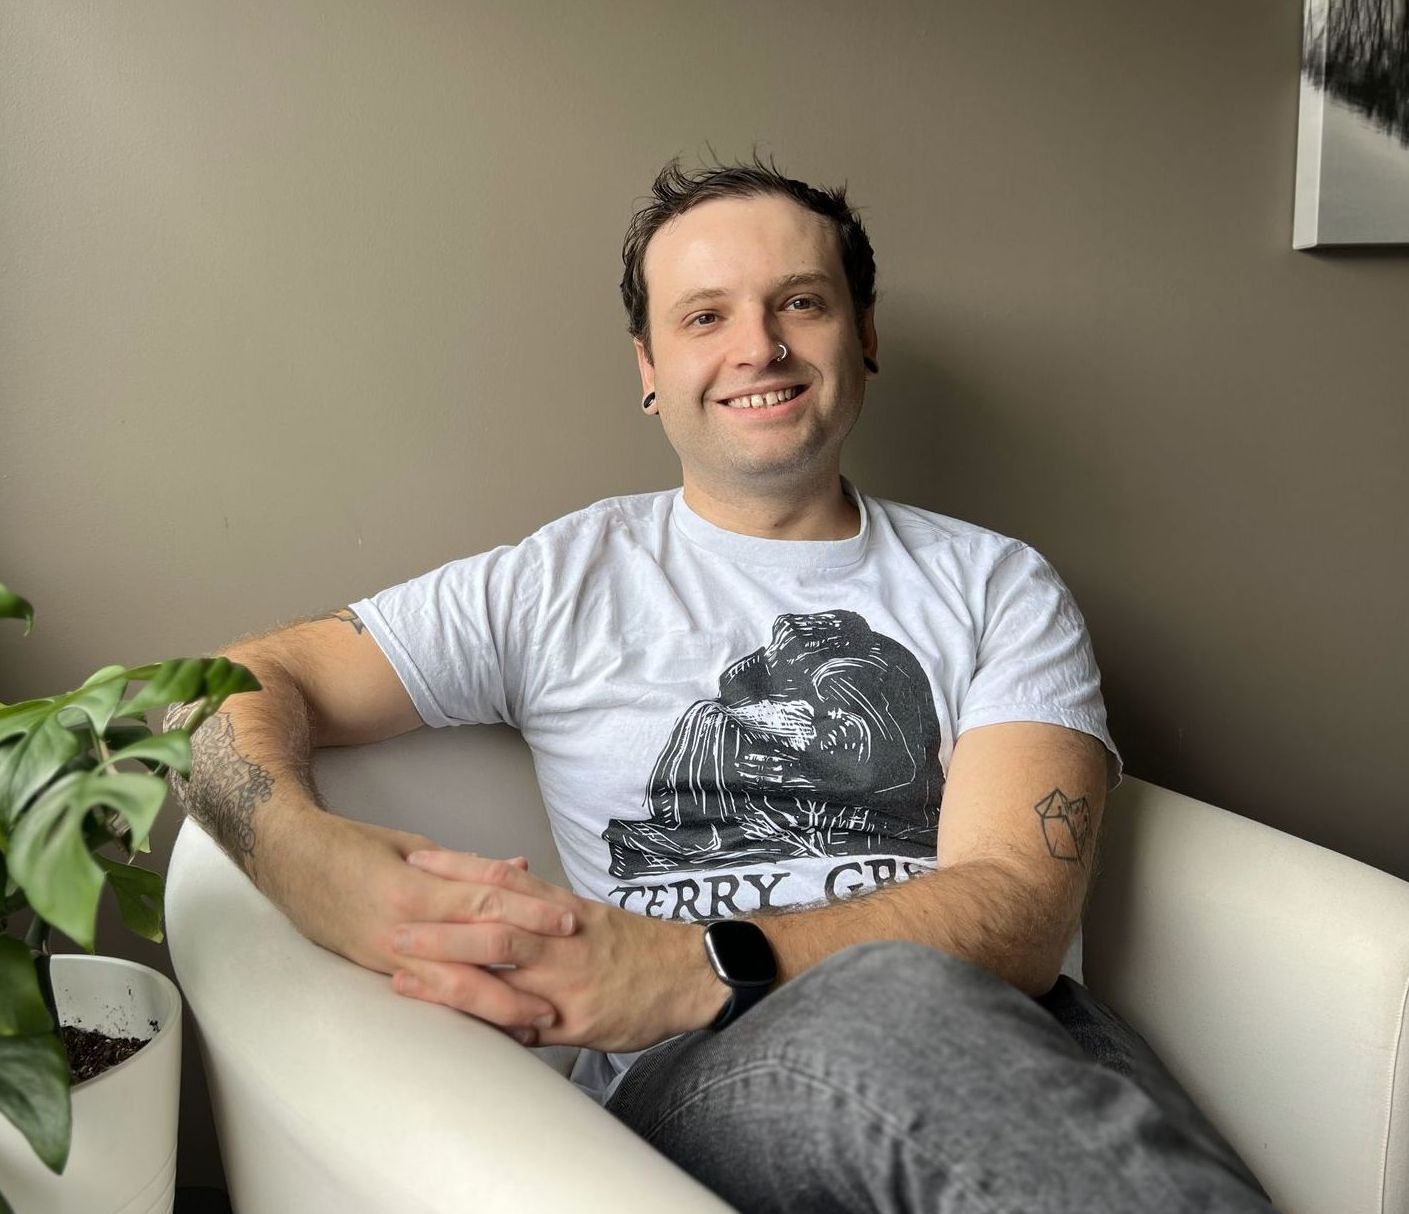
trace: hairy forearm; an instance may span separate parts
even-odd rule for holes
[[[806,910],[745,916],[759,924],[771,942],[778,960],[780,982],[790,980],[831,954],[850,945],[876,939],[898,939],[919,942],[966,959],[1029,994],[1043,994],[1053,983],[1067,938],[1079,918],[1080,886],[1066,881],[1040,890],[1014,870],[996,862],[975,861],[947,867],[861,896]]]
[[[226,655],[247,666],[259,680],[263,690],[230,697],[192,736],[192,766],[189,781],[173,772],[167,780],[175,798],[266,893],[270,892],[265,870],[268,854],[267,837],[273,823],[270,812],[282,816],[324,808],[311,776],[311,724],[308,706],[294,679],[277,660],[256,651],[241,650]],[[164,728],[180,727],[195,709],[191,705],[175,705],[166,713]]]

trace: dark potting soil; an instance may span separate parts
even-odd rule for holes
[[[94,1077],[123,1061],[145,1045],[146,1041],[130,1037],[110,1037],[100,1032],[65,1025],[60,1027],[60,1036],[69,1060],[71,1083],[75,1084]]]

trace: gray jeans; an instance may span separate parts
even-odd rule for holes
[[[864,1211],[1011,1214],[1171,1214],[1198,1211],[1267,1211],[1273,1209],[1256,1179],[1133,1029],[1066,975],[1045,995],[1032,999],[976,965],[937,950],[904,941],[875,941],[841,950],[777,990],[722,1032],[696,1031],[658,1045],[637,1059],[607,1104],[609,1111],[741,1212],[857,1214]]]

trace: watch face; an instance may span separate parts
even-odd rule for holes
[[[712,924],[706,931],[706,946],[720,969],[734,982],[753,984],[772,983],[777,977],[776,960],[764,934],[754,923],[725,921]]]

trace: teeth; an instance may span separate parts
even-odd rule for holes
[[[762,395],[741,396],[724,402],[727,407],[734,408],[762,408],[785,402],[797,395],[800,389],[795,386],[778,392],[772,392]]]

